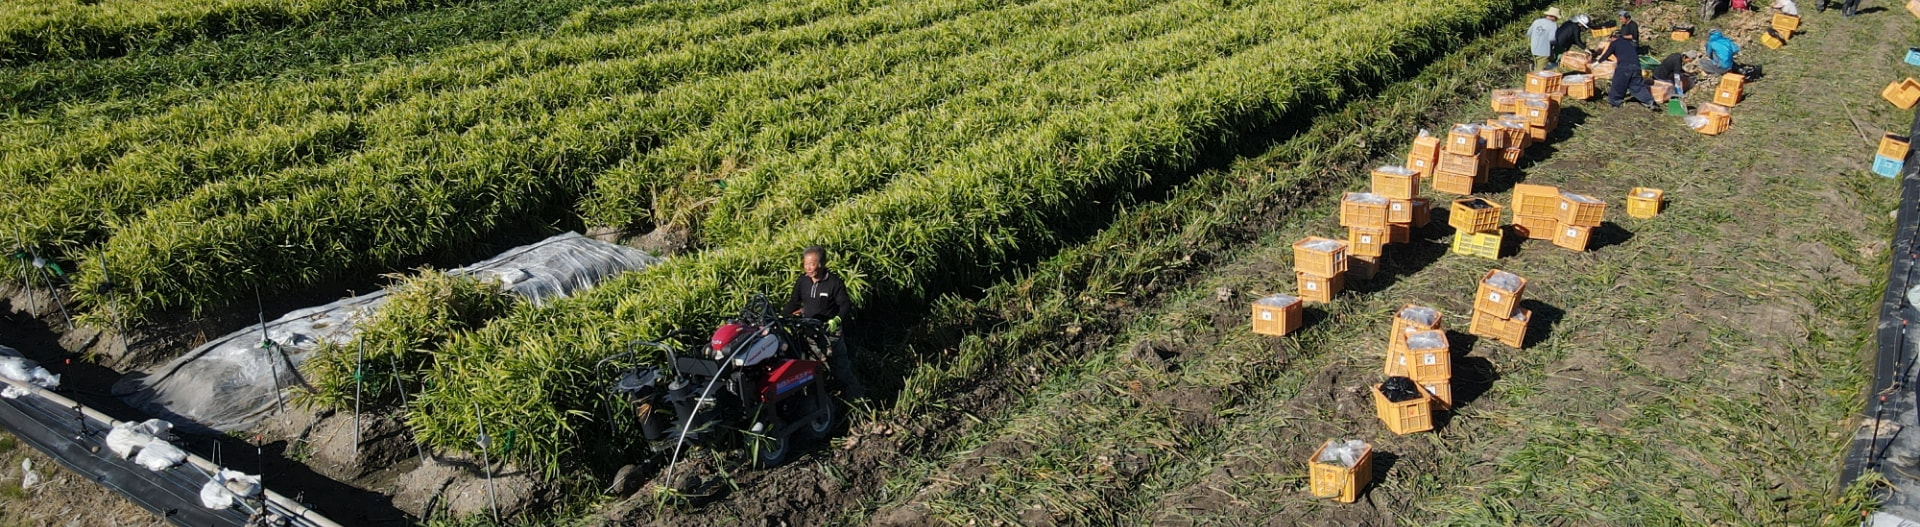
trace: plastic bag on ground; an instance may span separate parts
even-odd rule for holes
[[[242,498],[255,498],[261,494],[262,489],[259,483],[260,479],[258,475],[250,475],[237,471],[222,469],[219,475],[224,484],[224,488],[236,496]]]
[[[123,459],[131,458],[136,450],[142,448],[157,438],[152,435],[145,433],[133,423],[123,422],[114,425],[106,438],[108,449]]]
[[[37,485],[40,481],[40,477],[38,473],[33,470],[30,457],[21,459],[21,470],[22,472],[20,486],[21,490],[27,490]]]
[[[159,438],[169,438],[174,427],[170,422],[160,419],[151,419],[132,426],[134,430]]]
[[[1391,402],[1401,402],[1418,399],[1422,396],[1421,390],[1409,377],[1395,376],[1386,379],[1380,388],[1381,393]]]
[[[28,390],[23,389],[11,384],[7,384],[4,388],[0,388],[0,396],[8,399],[12,399],[31,394]]]
[[[200,497],[202,505],[208,509],[221,510],[230,508],[234,505],[235,497],[225,486],[221,478],[215,476],[200,488]]]
[[[182,463],[187,457],[186,452],[166,441],[156,438],[145,445],[136,456],[134,461],[151,471],[160,472]]]

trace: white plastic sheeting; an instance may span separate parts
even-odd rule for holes
[[[248,429],[280,408],[284,389],[303,384],[298,371],[321,341],[348,342],[358,333],[358,324],[385,303],[388,293],[384,290],[289,313],[263,326],[253,326],[211,341],[144,375],[130,375],[114,385],[113,392],[135,408],[190,426],[222,432]],[[515,248],[473,265],[451,270],[449,274],[470,275],[502,283],[508,291],[536,304],[585,289],[619,273],[642,269],[661,261],[641,251],[587,238],[577,233],[566,233],[526,246]]]

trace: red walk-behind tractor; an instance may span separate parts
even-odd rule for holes
[[[646,341],[631,343],[629,352],[601,361],[599,371],[627,362],[610,391],[619,403],[629,406],[653,452],[647,463],[625,466],[616,477],[615,488],[625,487],[644,467],[665,461],[669,475],[686,447],[718,449],[744,447],[757,467],[773,467],[785,462],[796,449],[796,440],[817,441],[825,439],[835,427],[834,403],[826,390],[824,357],[829,345],[827,329],[819,320],[781,315],[765,295],[754,295],[738,317],[718,327],[706,341],[687,343],[680,350],[665,342]],[[639,363],[635,359],[649,349],[664,353],[666,368]],[[674,331],[685,342],[692,331]]]

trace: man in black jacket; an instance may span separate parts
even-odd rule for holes
[[[852,366],[841,325],[851,317],[852,305],[844,282],[827,269],[825,248],[814,246],[804,250],[802,256],[803,274],[797,277],[790,296],[783,310],[791,314],[826,322],[830,349],[827,359],[830,367],[843,386],[845,395],[853,399],[865,398],[865,391]]]

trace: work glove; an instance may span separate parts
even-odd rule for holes
[[[841,320],[838,316],[828,320],[826,324],[827,331],[829,334],[838,335],[840,331]]]

